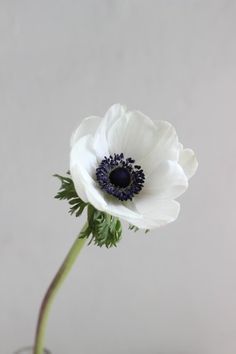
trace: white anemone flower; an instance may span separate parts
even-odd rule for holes
[[[180,205],[175,199],[185,192],[188,187],[188,180],[195,174],[198,164],[194,152],[190,149],[186,149],[180,144],[174,127],[167,121],[154,121],[139,111],[129,111],[124,105],[116,104],[111,106],[103,118],[95,116],[85,118],[74,133],[71,140],[70,171],[77,194],[84,202],[89,203],[97,209],[124,220],[141,229],[153,229],[167,224],[174,221],[178,217]]]

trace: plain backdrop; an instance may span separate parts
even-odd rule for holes
[[[195,150],[199,161],[199,170],[191,182],[189,190],[180,198],[181,212],[177,222],[148,234],[130,232],[125,225],[123,238],[118,247],[110,250],[93,246],[86,247],[55,301],[49,321],[46,346],[55,354],[236,354],[236,233],[235,218],[236,166],[235,162],[236,142],[236,1],[222,0],[123,0],[0,0],[0,150],[1,154],[0,193],[0,354],[11,354],[20,347],[32,344],[38,310],[43,294],[82,225],[83,221],[69,216],[67,203],[54,200],[59,184],[52,174],[66,172],[69,164],[69,141],[72,132],[84,117],[93,114],[102,116],[110,105],[117,102],[127,104],[130,109],[139,109],[154,119],[166,119],[173,123],[182,142]]]

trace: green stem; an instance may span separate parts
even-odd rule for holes
[[[45,334],[46,330],[46,327],[50,310],[53,301],[57,293],[66,277],[70,271],[76,260],[87,239],[85,238],[79,238],[82,233],[88,228],[88,224],[86,223],[71,248],[64,261],[56,274],[47,291],[42,302],[39,314],[35,339],[34,350],[34,354],[43,354]]]

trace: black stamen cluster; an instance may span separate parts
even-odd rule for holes
[[[134,165],[135,160],[129,157],[125,159],[123,153],[119,154],[114,154],[114,156],[104,157],[99,166],[96,170],[96,177],[101,189],[123,201],[132,200],[133,197],[141,191],[144,185],[145,176],[143,171],[139,165]]]

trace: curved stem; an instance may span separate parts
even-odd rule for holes
[[[81,250],[86,242],[87,238],[79,238],[80,235],[88,228],[88,224],[86,223],[71,248],[64,261],[56,274],[49,287],[44,297],[40,310],[38,320],[36,333],[34,347],[34,354],[43,354],[45,334],[48,317],[52,303],[57,293],[66,277],[70,271],[76,260]]]

